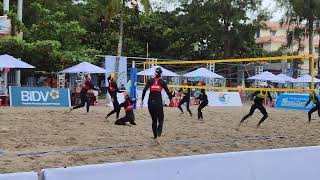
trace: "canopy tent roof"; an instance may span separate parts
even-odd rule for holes
[[[187,77],[197,77],[212,78],[224,78],[224,77],[208,70],[209,69],[203,68],[199,68],[191,72],[187,73],[182,76]]]
[[[162,70],[162,76],[172,76],[170,77],[180,76],[172,71],[166,69],[160,66],[155,66],[154,66],[150,68],[143,71],[137,73],[137,75],[144,76],[142,75],[150,76],[154,76],[155,74],[155,69],[158,67],[160,67]]]
[[[277,76],[271,73],[271,72],[266,71],[264,72],[263,72],[254,76],[247,78],[250,80],[258,80],[269,81],[281,83],[285,82],[283,81]]]
[[[0,68],[13,68],[26,69],[35,68],[35,67],[16,58],[7,54],[5,54],[0,56]]]
[[[80,63],[76,65],[66,69],[60,72],[61,73],[106,73],[106,70],[102,68],[87,62],[84,62]]]
[[[292,82],[299,83],[308,83],[312,82],[312,77],[310,75],[306,74],[298,78],[293,80]],[[317,83],[319,83],[320,81],[319,79],[315,78],[314,77],[314,82]]]
[[[275,75],[282,81],[287,82],[291,82],[295,80],[295,79],[285,74],[277,74],[279,75]]]

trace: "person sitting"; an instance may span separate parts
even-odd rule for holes
[[[135,121],[135,117],[133,111],[133,107],[135,102],[136,104],[136,100],[130,98],[128,93],[126,92],[123,93],[125,100],[125,101],[119,105],[119,106],[124,108],[126,114],[125,117],[123,117],[115,121],[115,124],[118,125],[127,125],[126,122],[128,122],[132,125],[136,125]]]

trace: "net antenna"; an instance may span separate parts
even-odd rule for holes
[[[263,72],[263,66],[262,65],[258,65],[256,66],[255,67],[255,75],[257,75]],[[255,80],[255,86],[258,87],[258,85],[262,82],[264,81],[261,80]]]

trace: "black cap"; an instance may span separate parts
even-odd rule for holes
[[[159,67],[157,67],[155,71],[155,75],[159,77],[160,77],[162,73],[162,69]]]

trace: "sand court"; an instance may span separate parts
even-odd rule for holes
[[[91,112],[87,114],[84,108],[67,113],[66,109],[42,108],[10,108],[4,107],[0,109],[0,173],[24,171],[37,171],[43,168],[60,167],[145,159],[210,153],[249,150],[306,146],[320,145],[320,119],[315,112],[311,124],[307,123],[307,112],[267,108],[270,117],[257,129],[256,125],[262,116],[258,110],[238,131],[236,128],[242,116],[249,112],[249,104],[242,107],[206,107],[204,111],[204,122],[198,121],[195,116],[197,106],[192,106],[193,118],[188,113],[180,114],[179,108],[164,108],[165,118],[163,136],[161,140],[164,144],[157,146],[151,144],[152,131],[151,126],[151,120],[147,108],[138,108],[135,112],[137,126],[114,126],[115,117],[111,116],[106,122],[104,116],[113,109],[99,106],[92,107]],[[120,117],[125,115],[122,110]]]

